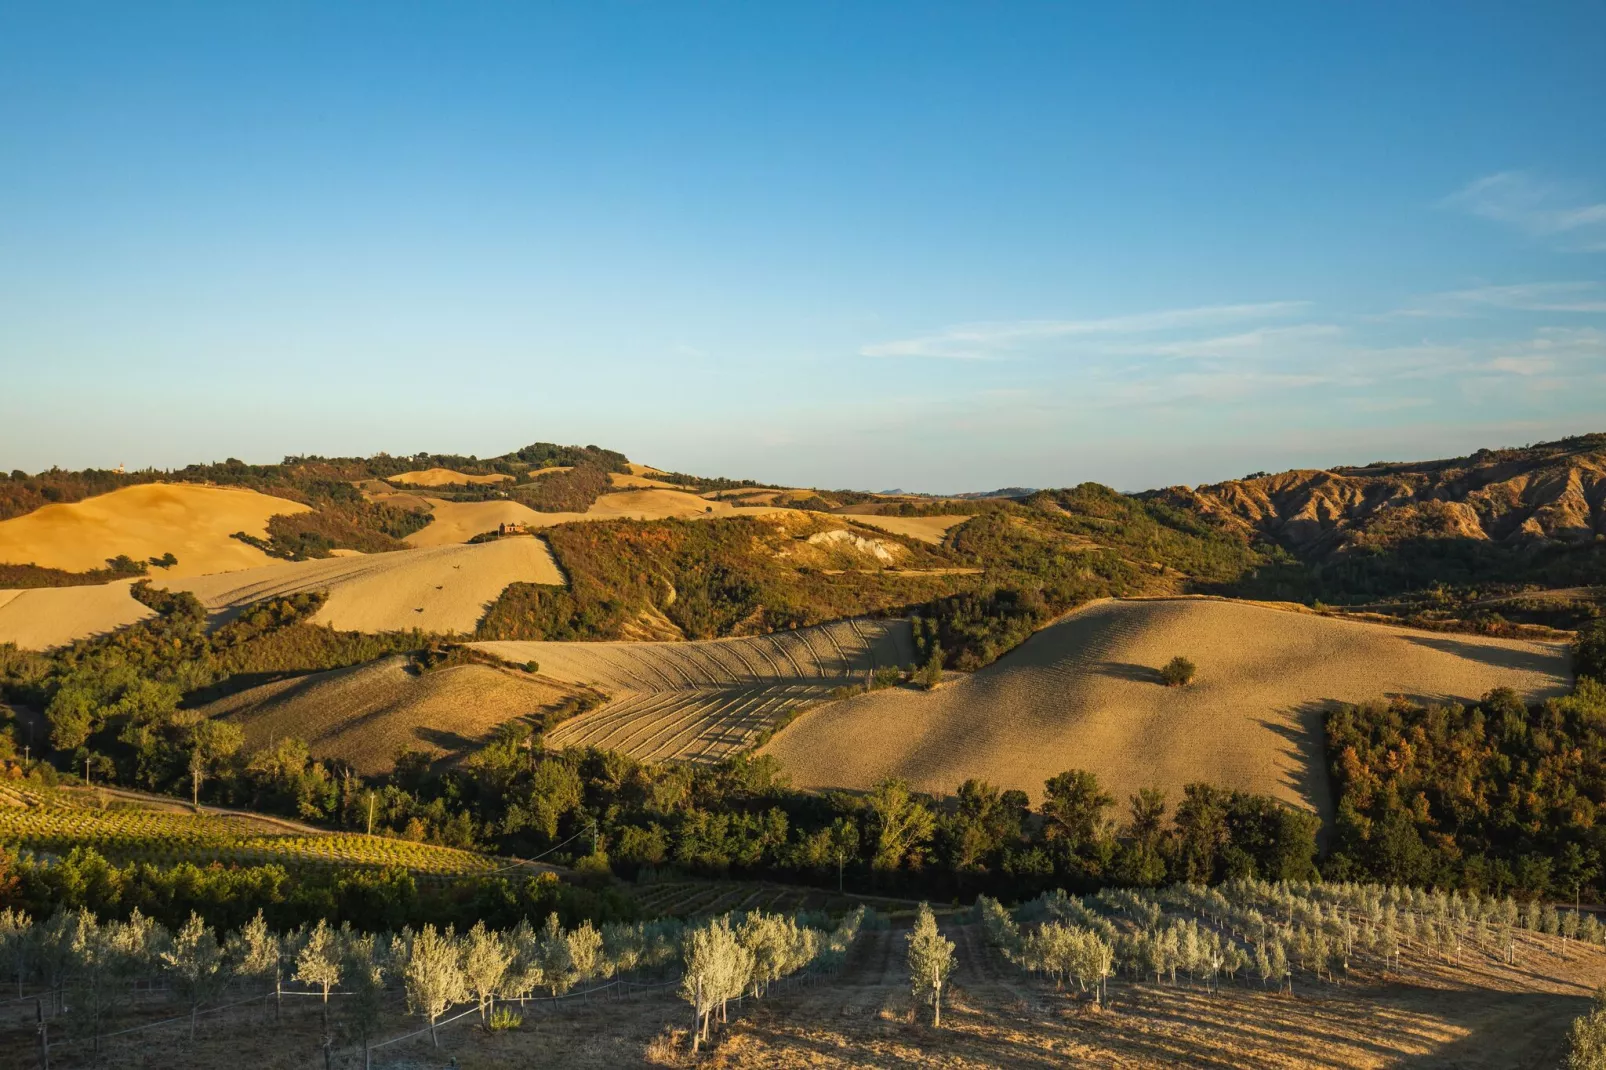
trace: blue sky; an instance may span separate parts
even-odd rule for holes
[[[664,467],[816,485],[944,490],[1102,481],[1128,490],[1289,467],[1445,455],[1606,427],[1606,10],[1601,4],[576,4],[96,5],[0,3],[0,468],[106,465],[427,449],[491,455],[533,440],[596,442]]]

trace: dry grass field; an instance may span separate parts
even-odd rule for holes
[[[53,504],[0,523],[0,561],[76,571],[104,568],[107,559],[124,553],[138,562],[172,552],[179,562],[161,575],[190,576],[271,565],[275,560],[254,547],[229,536],[238,530],[263,538],[270,516],[310,511],[304,504],[243,489],[159,483],[134,485],[69,504]]]
[[[863,789],[888,776],[903,777],[921,789],[946,794],[973,775],[1038,797],[1045,779],[1069,768],[1091,769],[1119,801],[1144,786],[1162,787],[1175,801],[1187,782],[1202,781],[1269,794],[1326,814],[1331,806],[1322,757],[1322,717],[1330,705],[1396,694],[1431,699],[1474,699],[1495,686],[1510,686],[1529,698],[1563,691],[1570,685],[1569,656],[1565,645],[1434,634],[1216,599],[1104,601],[1085,607],[1043,630],[990,667],[929,693],[900,687],[815,708],[766,745],[802,787]],[[1175,655],[1186,655],[1198,665],[1197,680],[1183,689],[1162,686],[1156,670]]]
[[[781,509],[740,509],[728,503],[710,501],[654,481],[638,477],[614,475],[614,479],[633,481],[615,485],[633,487],[604,494],[585,512],[540,512],[513,501],[453,502],[431,497],[418,499],[434,516],[431,523],[405,540],[410,546],[433,547],[461,543],[478,534],[495,529],[502,522],[518,523],[533,529],[568,523],[618,519],[657,520],[670,518],[709,519],[737,515],[750,516],[792,511]],[[401,495],[387,496],[377,493],[373,499],[402,506]]]
[[[680,489],[677,485],[643,475],[632,473],[616,473],[609,473],[609,481],[613,487],[621,489],[663,489],[676,490]]]
[[[476,502],[455,502],[433,497],[420,498],[433,521],[404,539],[408,545],[416,547],[434,547],[463,544],[478,534],[495,530],[503,523],[516,523],[531,528],[547,526],[546,517],[552,515],[540,513],[520,503],[508,500]]]
[[[462,473],[448,469],[436,467],[427,470],[411,471],[390,477],[389,482],[424,487],[435,487],[453,485],[468,485],[491,484],[513,480],[513,476],[500,473],[480,475]]]
[[[206,715],[228,717],[244,730],[248,747],[270,745],[276,739],[294,737],[306,740],[314,757],[338,758],[366,776],[389,772],[399,750],[405,747],[439,757],[459,757],[481,746],[499,724],[555,706],[573,692],[519,671],[478,664],[458,665],[417,674],[407,670],[407,658],[397,655],[366,664],[270,683],[226,697],[203,708]]]
[[[21,590],[0,590],[0,643],[12,643],[23,649],[45,650],[83,638],[105,633],[154,615],[150,609],[134,599],[129,592],[132,581],[121,581],[103,585]]]
[[[873,528],[893,534],[913,538],[932,545],[940,544],[948,532],[972,518],[967,515],[951,515],[924,517],[905,517],[857,514],[840,514],[855,524]]]
[[[1591,990],[1606,979],[1606,955],[1591,948],[1560,959],[1552,939],[1535,937],[1512,968],[1492,963],[1452,967],[1409,955],[1399,973],[1383,977],[1360,969],[1336,983],[1300,981],[1291,996],[1242,980],[1211,993],[1181,977],[1177,985],[1117,981],[1110,984],[1111,1006],[1100,1011],[1069,989],[1023,974],[985,945],[977,926],[943,924],[957,948],[958,966],[945,999],[942,1030],[913,1011],[904,959],[906,929],[864,932],[839,973],[813,983],[779,984],[763,999],[731,1004],[730,1021],[709,1052],[694,1061],[687,1050],[688,1005],[669,986],[618,996],[529,1001],[520,1029],[492,1034],[471,1015],[440,1030],[438,1050],[426,1033],[374,1051],[376,1067],[420,1069],[453,1065],[491,1070],[518,1070],[535,1065],[562,1070],[614,1070],[621,1067],[691,1067],[831,1070],[862,1067],[1036,1070],[1069,1067],[1235,1070],[1382,1070],[1535,1070],[1561,1064],[1569,1021],[1589,1008]],[[109,1042],[99,1064],[114,1070],[204,1070],[238,1064],[244,1050],[253,1069],[293,1070],[322,1065],[319,1001],[288,999],[281,1019],[268,1000],[201,1017],[196,1039],[187,1040],[187,1019]],[[34,1067],[34,1004],[30,1001],[0,1005],[0,1067]],[[387,1040],[423,1028],[422,1018],[404,1015],[400,993],[391,994],[378,1033]],[[68,1070],[93,1064],[84,1044],[53,1050],[51,1066]],[[160,1021],[175,1014],[172,1002],[159,1002],[130,1014],[130,1020]],[[360,1053],[343,1040],[335,1066],[362,1066]]]
[[[692,642],[636,643],[485,642],[473,646],[516,664],[536,661],[542,675],[565,682],[596,687],[613,697],[609,704],[564,723],[546,737],[553,748],[595,746],[618,750],[643,760],[715,762],[744,748],[790,710],[828,698],[833,688],[861,680],[872,667],[907,665],[912,655],[909,626],[903,621],[851,620],[765,636]]]
[[[511,538],[475,545],[461,545],[315,560],[169,582],[158,576],[152,586],[192,591],[213,613],[226,613],[265,599],[309,591],[328,591],[329,597],[313,621],[344,630],[375,632],[418,629],[440,632],[471,633],[486,609],[509,583],[518,581],[562,585],[563,579],[544,540],[533,538]]]

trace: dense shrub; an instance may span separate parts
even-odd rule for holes
[[[1579,629],[1573,652],[1573,666],[1575,674],[1580,677],[1588,677],[1606,685],[1606,621],[1594,620]]]
[[[602,495],[612,489],[607,470],[597,465],[579,464],[567,471],[541,476],[528,483],[518,484],[509,494],[515,500],[539,512],[567,512],[584,513]]]
[[[125,559],[116,566],[84,572],[74,572],[28,564],[0,564],[0,589],[19,589],[95,585],[144,575],[148,569],[141,563]]]
[[[1158,672],[1162,683],[1169,687],[1181,687],[1191,683],[1196,673],[1196,667],[1192,661],[1180,655],[1173,658]]]

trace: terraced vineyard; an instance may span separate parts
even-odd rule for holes
[[[251,865],[275,863],[290,868],[314,866],[400,867],[421,875],[454,876],[485,872],[498,867],[496,860],[474,852],[376,836],[347,833],[316,834],[292,830],[276,832],[247,817],[188,813],[123,806],[103,809],[82,804],[58,792],[34,792],[0,788],[0,845],[51,854],[65,854],[76,847],[91,847],[111,860],[171,864],[182,862]]]
[[[835,688],[860,681],[875,668],[908,665],[913,657],[910,629],[907,621],[853,619],[765,636],[678,643],[628,643],[486,642],[472,645],[519,665],[536,661],[543,676],[570,683],[594,686],[614,696],[609,704],[557,727],[546,739],[551,748],[602,746],[643,760],[715,763],[750,746],[791,711],[828,699]]]

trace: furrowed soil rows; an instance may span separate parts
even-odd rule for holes
[[[311,591],[326,591],[329,597],[312,622],[344,630],[371,632],[422,630],[471,634],[489,604],[512,582],[562,585],[565,581],[544,539],[512,538],[476,545],[457,545],[288,563],[218,575],[175,580],[153,576],[153,587],[190,591],[214,614],[223,617],[262,600]]]
[[[568,683],[593,686],[614,696],[609,704],[563,724],[547,736],[548,747],[596,747],[616,750],[644,760],[715,763],[748,747],[790,710],[828,699],[837,686],[862,679],[875,667],[910,664],[913,654],[908,622],[893,620],[849,620],[765,636],[678,643],[630,643],[483,642],[472,645],[515,664],[538,663],[542,676]]]

